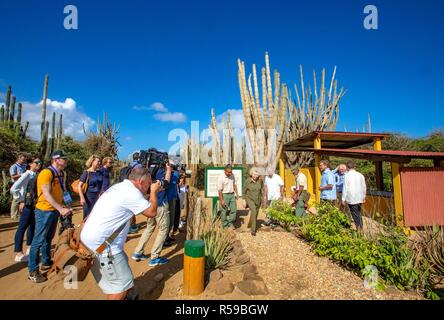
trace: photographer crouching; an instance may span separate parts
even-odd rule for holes
[[[134,285],[134,278],[128,263],[128,258],[123,249],[128,234],[131,218],[135,215],[142,214],[149,218],[155,217],[158,211],[157,196],[161,186],[160,182],[153,183],[148,169],[139,166],[132,169],[126,180],[111,187],[98,199],[85,224],[80,236],[82,243],[93,252],[98,253],[92,266],[92,272],[98,284],[109,300],[124,300],[128,292]]]

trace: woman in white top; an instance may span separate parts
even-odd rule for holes
[[[18,228],[15,235],[15,262],[26,262],[28,256],[23,253],[23,243],[25,230],[27,232],[26,241],[28,248],[27,252],[28,252],[32,242],[34,234],[35,220],[34,212],[36,199],[36,189],[37,173],[40,169],[42,164],[41,160],[37,158],[33,158],[31,162],[28,164],[29,168],[13,185],[10,191],[14,199],[18,200],[19,206],[20,218]]]

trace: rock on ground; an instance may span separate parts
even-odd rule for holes
[[[230,280],[226,278],[221,278],[216,284],[216,288],[215,293],[218,295],[222,295],[231,293],[234,289],[234,286]]]
[[[243,280],[237,284],[237,286],[240,290],[246,294],[251,295],[264,295],[268,294],[268,290],[264,282],[259,280]]]

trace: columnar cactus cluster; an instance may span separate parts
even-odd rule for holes
[[[60,147],[62,142],[63,137],[62,114],[60,114],[58,129],[56,129],[56,115],[53,111],[51,125],[51,131],[49,134],[49,123],[46,118],[48,83],[49,78],[47,74],[45,77],[42,105],[42,116],[40,138],[41,136],[40,145],[40,158],[49,159],[49,156],[55,149]],[[0,127],[14,130],[19,137],[26,137],[29,126],[29,122],[28,120],[23,127],[22,120],[23,120],[22,116],[23,106],[20,101],[17,105],[17,115],[16,112],[16,98],[12,93],[12,88],[9,84],[5,97],[5,105],[2,105],[0,109]]]

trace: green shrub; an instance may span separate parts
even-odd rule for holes
[[[327,256],[347,267],[358,272],[361,277],[367,276],[366,266],[375,266],[381,279],[377,287],[382,287],[384,283],[395,286],[400,289],[428,289],[430,285],[430,277],[427,266],[424,262],[417,263],[414,250],[409,246],[409,240],[401,229],[388,227],[380,234],[372,238],[359,231],[352,230],[350,221],[346,214],[342,212],[337,208],[328,204],[318,205],[318,215],[310,215],[302,219],[291,216],[288,205],[281,202],[275,202],[270,209],[268,214],[285,225],[298,225],[300,230],[299,235],[311,244],[315,253],[321,256]]]
[[[273,201],[271,205],[267,210],[267,215],[272,221],[276,221],[286,229],[288,229],[292,226],[297,226],[301,224],[304,219],[303,217],[297,217],[294,212],[294,210],[289,203],[282,201]]]

